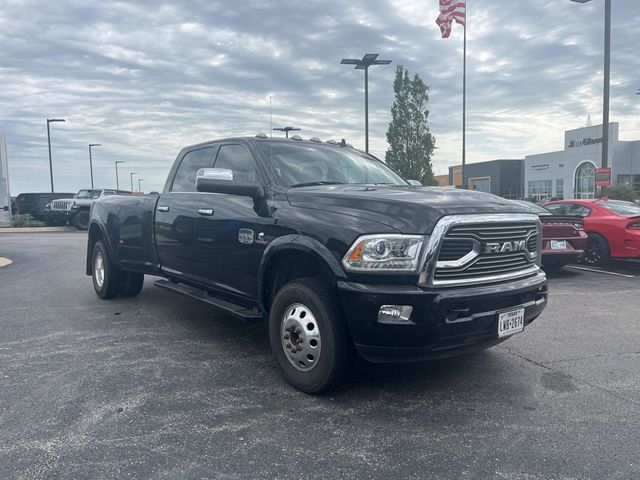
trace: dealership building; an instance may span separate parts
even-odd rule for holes
[[[524,162],[524,197],[537,201],[553,198],[595,198],[595,182],[596,168],[601,167],[602,157],[602,125],[596,125],[565,131],[563,150],[526,156]],[[613,185],[626,184],[640,194],[640,141],[619,141],[619,123],[609,123],[608,165],[611,169],[611,180]]]
[[[564,131],[564,150],[525,156],[525,159],[514,159],[469,163],[465,167],[465,175],[463,180],[461,166],[457,165],[449,168],[449,185],[459,187],[465,185],[468,189],[487,192],[507,198],[524,198],[539,202],[545,199],[558,198],[594,198],[596,193],[596,169],[602,166],[602,124]],[[611,169],[611,185],[626,184],[640,196],[640,141],[619,141],[619,123],[609,123],[608,165]]]

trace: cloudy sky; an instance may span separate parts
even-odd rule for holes
[[[370,72],[371,153],[384,157],[395,66],[401,64],[431,85],[430,125],[438,147],[433,158],[436,173],[445,173],[448,166],[460,162],[461,112],[462,29],[456,25],[450,39],[441,39],[435,22],[438,0],[291,0],[287,2],[266,0],[141,2],[112,2],[84,0],[0,0],[0,134],[7,135],[12,193],[49,190],[46,118],[61,117],[68,122],[52,124],[52,145],[56,191],[74,191],[90,184],[87,144],[102,143],[94,152],[94,173],[96,186],[115,186],[114,160],[125,160],[120,167],[121,186],[128,186],[131,171],[144,179],[144,190],[160,189],[176,154],[183,146],[225,136],[248,135],[269,130],[269,99],[272,95],[274,126],[292,125],[302,128],[303,137],[344,138],[363,149],[363,73],[339,64],[339,59],[371,52],[393,60],[390,66],[377,67]],[[582,126],[590,112],[594,125],[601,119],[603,0],[582,4],[561,0],[468,0],[468,74],[467,161],[515,157],[561,149],[563,130]],[[620,122],[621,139],[640,139],[640,96],[633,93],[640,87],[640,0],[614,0],[612,17],[611,120]]]

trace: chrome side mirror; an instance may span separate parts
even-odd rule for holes
[[[233,181],[233,171],[229,169],[215,168],[202,168],[197,171],[196,178],[196,188],[197,190],[198,181],[204,178],[214,180]]]
[[[234,181],[232,170],[228,169],[208,168],[198,170],[196,177],[196,191],[201,192],[228,194],[253,197],[260,191],[260,185],[256,183],[250,183],[246,182]]]

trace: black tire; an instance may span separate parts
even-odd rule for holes
[[[599,266],[606,265],[610,260],[610,250],[607,241],[600,235],[596,233],[589,233],[588,235],[587,248],[581,258],[583,264],[594,266]]]
[[[76,228],[80,230],[87,230],[89,226],[90,214],[88,210],[80,210],[75,214],[71,220],[72,225]]]
[[[298,389],[311,394],[316,394],[328,391],[340,383],[355,361],[355,351],[336,292],[330,286],[316,278],[302,278],[290,282],[277,292],[271,307],[269,317],[269,335],[272,350],[278,362],[285,380]],[[293,342],[306,339],[305,334],[310,334],[305,330],[298,338],[297,331],[283,331],[291,317],[296,305],[303,307],[311,313],[311,317],[316,325],[312,331],[318,332],[316,344],[319,348],[317,357],[308,362],[304,357],[306,352],[310,352],[315,338],[311,338],[306,344],[302,342],[302,347]],[[290,342],[294,346],[288,350],[282,343]],[[305,349],[292,354],[293,348],[304,348]],[[309,368],[306,372],[300,368]],[[300,354],[304,356],[293,359]],[[299,363],[303,366],[293,366]]]
[[[143,287],[144,278],[144,274],[131,272],[121,272],[120,294],[124,297],[133,297],[139,294]]]
[[[110,259],[106,248],[101,239],[94,244],[91,257],[91,268],[93,284],[95,290],[98,296],[103,299],[111,299],[117,297],[121,292],[121,284],[122,273]],[[98,260],[99,255],[101,259],[102,270],[99,266]]]

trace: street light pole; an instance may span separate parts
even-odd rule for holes
[[[119,190],[119,183],[118,168],[118,164],[121,163],[126,163],[123,161],[115,161],[114,164],[115,162],[116,180],[116,190]]]
[[[287,126],[279,128],[274,128],[271,130],[277,131],[281,131],[285,132],[286,138],[289,138],[288,135],[290,131],[297,131],[301,130],[300,128],[296,128],[291,126]]]
[[[90,165],[91,185],[92,190],[94,187],[94,181],[92,165],[92,147],[101,146],[101,144],[89,144],[89,155]]]
[[[602,146],[602,160],[601,165],[604,169],[608,167],[609,126],[610,71],[610,57],[611,17],[611,0],[605,0],[604,29],[604,50],[603,107],[603,123],[602,127],[603,131],[602,135],[603,139]],[[570,0],[577,3],[587,3],[592,0]],[[607,187],[601,187],[602,196],[606,196],[607,192]]]
[[[65,122],[65,119],[46,119],[47,125],[48,148],[49,161],[50,173],[50,178],[51,192],[54,193],[53,171],[52,166],[51,144],[50,135],[50,123],[55,122]]]
[[[138,191],[141,192],[141,183],[144,179],[143,178],[139,178],[138,181]]]
[[[133,182],[133,175],[137,174],[137,172],[131,172],[130,175],[131,191],[132,192],[134,191]]]
[[[391,60],[377,60],[378,54],[365,54],[362,59],[342,59],[341,64],[355,65],[355,69],[364,70],[365,94],[365,151],[369,153],[369,132],[368,109],[368,70],[371,65],[386,65],[391,63]]]

